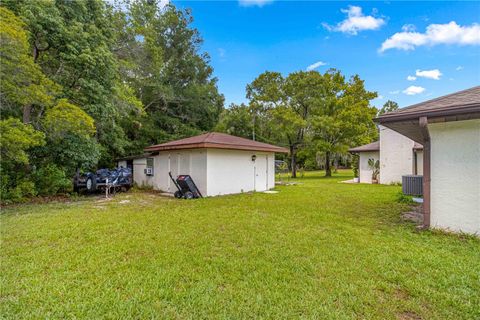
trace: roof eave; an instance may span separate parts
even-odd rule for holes
[[[428,118],[439,118],[452,116],[469,115],[469,114],[473,115],[480,114],[480,103],[473,103],[475,104],[470,104],[455,106],[447,109],[431,110],[425,110],[414,112],[392,112],[384,114],[374,119],[377,122],[381,124],[392,122],[404,121],[413,120],[418,120],[418,118],[425,116]]]
[[[289,153],[288,149],[283,148],[279,147],[277,148],[271,147],[273,148],[267,147],[258,147],[235,145],[222,144],[208,143],[198,143],[194,144],[175,145],[169,146],[154,146],[143,149],[147,152],[158,151],[178,150],[193,149],[205,148],[220,149],[239,150],[250,151],[255,151],[281,153]]]

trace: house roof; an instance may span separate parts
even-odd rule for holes
[[[476,112],[480,112],[480,85],[472,88],[464,90],[416,104],[381,115],[377,119],[380,123],[394,120],[417,119],[421,116],[435,117],[469,113]]]
[[[234,150],[239,150],[262,151],[282,153],[288,153],[288,149],[268,144],[222,133],[211,132],[200,135],[151,146],[144,149],[145,152],[186,149],[203,148],[229,149]]]
[[[380,150],[380,146],[379,141],[376,141],[374,142],[360,146],[354,148],[350,148],[349,151],[354,153],[363,152],[378,151]]]
[[[349,149],[349,152],[355,153],[366,152],[379,151],[380,149],[380,145],[379,141],[377,141],[375,142]],[[423,145],[419,144],[421,143],[414,142],[413,150],[423,150]]]
[[[428,123],[432,123],[454,121],[459,121],[480,118],[480,85],[472,88],[464,90],[447,95],[384,114],[378,117],[376,121],[383,125],[404,135],[417,142],[423,143],[423,136],[420,130],[419,120],[422,116],[427,118]]]

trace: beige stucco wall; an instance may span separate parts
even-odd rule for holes
[[[207,153],[205,149],[192,149],[190,150],[166,151],[160,153],[154,157],[154,165],[155,169],[154,182],[154,189],[172,193],[177,190],[170,178],[168,173],[171,171],[173,177],[175,178],[179,175],[190,175],[199,189],[203,196],[207,191],[206,178],[206,155]]]
[[[133,182],[139,186],[153,186],[153,185],[154,179],[153,181],[154,176],[147,176],[144,172],[144,171],[146,167],[146,158],[141,158],[137,159],[133,159]]]
[[[245,192],[256,190],[257,191],[264,191],[273,188],[275,183],[274,168],[274,153],[270,153],[250,151],[232,150],[208,149],[207,164],[207,180],[208,190],[207,195],[212,196]],[[256,160],[252,162],[252,155],[256,155]]]
[[[121,167],[126,168],[127,166],[127,161],[125,160],[120,160],[122,161],[118,161],[117,166],[119,168]]]
[[[359,164],[359,173],[360,183],[371,183],[372,181],[372,171],[369,167],[368,164],[368,160],[371,158],[375,159],[375,161],[379,159],[379,152],[377,151],[372,151],[370,152],[362,152],[358,155],[360,155]]]
[[[423,175],[423,150],[416,150],[417,158],[417,175]]]
[[[379,126],[380,132],[380,184],[402,183],[402,175],[413,174],[413,151],[414,141],[392,130],[382,126]]]
[[[430,132],[431,142],[431,227],[480,234],[480,119],[474,120],[429,124],[428,128]]]

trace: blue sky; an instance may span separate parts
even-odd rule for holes
[[[203,50],[209,52],[220,91],[225,95],[226,104],[246,102],[244,87],[264,71],[278,71],[284,74],[317,66],[316,70],[323,72],[330,68],[337,68],[347,76],[358,74],[364,79],[369,90],[377,91],[380,97],[372,102],[375,106],[380,106],[389,99],[397,101],[402,107],[480,84],[480,2],[312,2],[242,0],[238,1],[173,1],[177,7],[191,8],[195,20],[193,25],[199,30],[204,40]]]

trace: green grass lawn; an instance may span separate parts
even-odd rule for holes
[[[478,239],[424,231],[419,233],[412,224],[401,222],[400,213],[409,207],[395,201],[400,186],[342,184],[337,182],[351,178],[349,171],[328,179],[321,177],[321,173],[309,174],[296,185],[278,187],[279,194],[244,194],[188,201],[165,198],[142,192],[122,194],[107,202],[93,196],[79,202],[19,206],[1,210],[1,317],[6,319],[61,318],[145,319],[150,318],[208,319],[215,318],[241,319],[262,318],[274,319],[299,318],[340,319],[480,319],[480,243]]]

